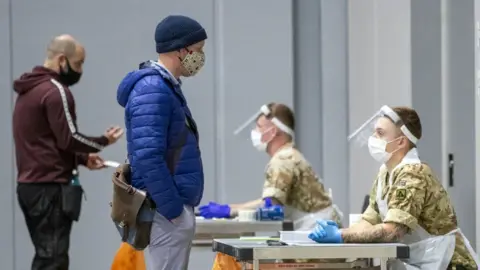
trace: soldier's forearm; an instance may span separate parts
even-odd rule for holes
[[[255,209],[263,205],[263,199],[259,199],[251,201],[241,204],[231,204],[230,207],[230,216],[233,217],[237,216],[238,215],[238,211],[241,210]]]
[[[360,230],[364,230],[369,228],[373,226],[372,224],[371,224],[367,221],[363,219],[360,220],[360,221],[351,225],[348,229],[348,231],[353,232],[359,231]]]
[[[342,236],[345,243],[389,243],[398,242],[409,229],[404,225],[398,224],[387,224],[383,223],[383,224],[374,225],[366,228],[362,230],[356,230],[346,229],[342,230]]]

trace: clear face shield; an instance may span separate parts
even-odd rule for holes
[[[385,105],[356,130],[348,136],[348,141],[355,144],[356,146],[361,147],[368,145],[369,151],[373,158],[380,162],[385,162],[390,158],[392,153],[387,153],[386,148],[387,144],[397,139],[394,139],[390,141],[383,138],[384,136],[387,137],[385,126],[393,123],[393,125],[398,126],[405,137],[411,142],[416,145],[418,140],[403,123],[401,119],[393,109]]]
[[[282,131],[294,138],[294,131],[286,125],[280,121],[277,117],[273,116],[271,111],[267,105],[262,105],[259,111],[254,114],[234,131],[234,136],[240,135],[241,137],[248,138],[252,141],[253,145],[259,150],[264,151],[268,143],[263,137],[263,135],[269,132],[273,128],[262,128],[257,126],[257,119],[263,115],[269,119],[273,124],[277,128]]]

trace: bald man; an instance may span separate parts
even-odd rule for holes
[[[18,94],[13,115],[13,128],[17,170],[17,192],[19,204],[24,214],[28,230],[35,248],[35,254],[31,270],[67,270],[69,265],[68,253],[71,227],[73,222],[79,219],[83,191],[78,180],[78,166],[82,165],[92,170],[104,168],[103,161],[95,154],[106,146],[115,143],[124,132],[120,127],[109,128],[103,136],[95,137],[86,136],[80,133],[76,123],[75,102],[69,87],[80,81],[85,55],[85,48],[70,35],[63,35],[53,39],[48,46],[46,59],[43,66],[37,66],[14,81],[14,90]]]

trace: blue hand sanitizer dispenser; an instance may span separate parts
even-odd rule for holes
[[[257,209],[257,220],[262,221],[283,221],[284,219],[284,214],[283,207],[280,205],[273,205],[271,199],[272,198],[267,198],[266,197],[264,206]]]

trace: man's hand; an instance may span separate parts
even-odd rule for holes
[[[104,135],[108,140],[110,145],[116,142],[123,135],[124,131],[123,129],[117,126],[113,127],[111,127],[107,129]]]
[[[209,202],[209,204],[208,205],[204,205],[199,207],[200,213],[200,215],[206,219],[219,218],[229,218],[231,209],[229,205],[225,204],[218,204],[214,202]]]
[[[105,168],[104,161],[101,157],[96,154],[89,154],[88,159],[86,165],[87,168],[91,170],[97,170]]]

